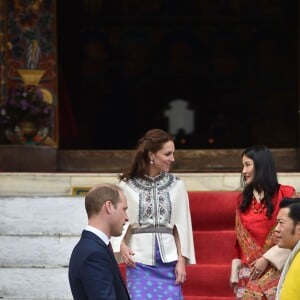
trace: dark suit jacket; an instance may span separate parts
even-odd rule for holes
[[[118,264],[112,252],[104,242],[97,236],[91,232],[84,230],[82,233],[81,238],[73,250],[70,258],[69,269],[69,281],[72,293],[75,300],[125,300],[130,299],[127,289],[122,278]]]

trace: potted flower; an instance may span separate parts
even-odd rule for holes
[[[6,134],[9,139],[22,139],[19,142],[23,143],[25,139],[34,137],[39,130],[49,130],[51,126],[51,118],[53,110],[52,104],[45,102],[43,98],[43,92],[38,86],[30,85],[23,85],[11,89],[6,102],[2,103],[0,106],[0,126],[6,130]]]

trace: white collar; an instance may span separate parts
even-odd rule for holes
[[[253,193],[253,195],[258,202],[260,202],[264,197],[264,191],[261,191],[260,193],[256,190],[254,188]]]
[[[90,225],[87,225],[85,229],[86,230],[91,232],[98,236],[107,246],[109,243],[109,239],[106,234],[101,231],[98,229]]]

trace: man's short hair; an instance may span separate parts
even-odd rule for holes
[[[123,190],[118,186],[114,184],[106,183],[102,183],[104,184],[99,184],[90,189],[88,193],[86,194],[85,199],[85,206],[88,217],[90,217],[95,214],[99,213],[102,208],[102,207],[106,201],[111,201],[115,208],[120,201],[119,192]]]
[[[288,217],[292,219],[295,225],[300,222],[300,198],[283,198],[279,205],[279,208],[289,208],[289,210]]]
[[[291,204],[296,203],[300,203],[300,198],[296,198],[284,197],[281,202],[280,201],[279,208],[282,208],[287,207]]]

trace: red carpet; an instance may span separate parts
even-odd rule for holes
[[[237,192],[225,191],[190,191],[189,193],[191,214],[194,234],[194,239],[197,265],[187,265],[187,280],[183,286],[183,291],[185,300],[235,300],[234,295],[229,285],[229,280],[233,250],[235,239],[234,225],[235,219],[235,212]],[[121,272],[125,278],[124,265],[121,265]]]

